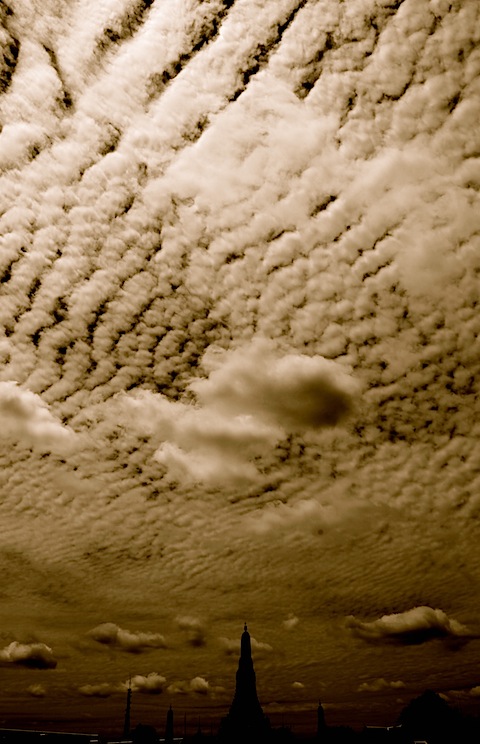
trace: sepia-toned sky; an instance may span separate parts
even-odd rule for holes
[[[162,730],[169,704],[179,717],[216,724],[231,704],[243,622],[249,622],[260,702],[273,720],[313,730],[319,698],[331,723],[392,723],[405,704],[428,687],[442,693],[449,702],[475,712],[480,704],[480,516],[479,401],[480,359],[480,7],[477,0],[7,0],[1,2],[0,109],[0,360],[1,505],[0,510],[0,726],[122,730],[126,684],[132,677],[132,723],[152,723]]]

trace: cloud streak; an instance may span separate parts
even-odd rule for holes
[[[100,644],[105,645],[118,650],[134,654],[139,654],[152,649],[166,648],[167,644],[163,635],[159,633],[132,631],[121,628],[113,623],[103,623],[89,631],[90,637]]]

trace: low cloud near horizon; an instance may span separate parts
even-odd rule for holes
[[[370,622],[362,622],[352,616],[346,619],[346,627],[355,636],[369,643],[390,643],[402,645],[418,645],[434,640],[468,640],[474,638],[466,627],[455,620],[450,618],[441,610],[428,607],[416,607],[402,613],[387,615]]]

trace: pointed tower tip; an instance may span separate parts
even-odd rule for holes
[[[245,621],[244,626],[244,632],[247,632],[247,624]]]

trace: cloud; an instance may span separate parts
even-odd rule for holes
[[[405,683],[399,680],[395,681],[388,681],[383,678],[378,678],[369,682],[364,682],[359,685],[357,689],[358,692],[378,692],[383,690],[392,689],[398,690],[405,687]]]
[[[181,680],[174,682],[168,686],[168,692],[172,694],[184,694],[193,693],[197,695],[205,696],[215,691],[223,689],[218,687],[213,690],[209,682],[204,677],[198,676],[189,681],[185,680]]]
[[[167,646],[164,636],[158,633],[125,630],[113,623],[104,623],[89,631],[89,635],[97,642],[129,653],[138,654],[152,649],[161,648],[166,648]]]
[[[240,641],[231,639],[222,636],[219,640],[221,646],[225,654],[229,656],[236,654],[240,655]],[[270,644],[258,641],[252,636],[250,636],[252,655],[259,657],[272,652],[273,648]]]
[[[299,618],[293,614],[289,614],[289,615],[282,623],[283,627],[288,630],[292,630],[297,626],[299,622]]]
[[[256,640],[252,635],[251,640],[252,656],[254,653],[256,657],[260,657],[273,651],[273,647],[269,644],[264,642],[260,642]]]
[[[259,625],[271,622],[273,590],[277,623],[287,645],[298,632],[300,677],[310,691],[317,685],[308,657],[318,644],[318,625],[304,621],[289,634],[281,624],[290,611],[354,618],[359,633],[393,643],[413,640],[408,634],[370,626],[376,607],[430,603],[465,621],[477,612],[471,577],[477,575],[478,451],[478,282],[480,263],[478,144],[478,1],[270,0],[152,3],[130,24],[134,2],[19,2],[0,3],[4,59],[0,106],[2,163],[0,347],[1,504],[2,546],[15,546],[19,558],[5,574],[3,612],[18,613],[26,633],[34,631],[35,619],[24,614],[29,605],[50,614],[52,639],[98,608],[106,619],[123,617],[126,604],[144,609],[189,594],[191,611],[214,617],[226,599],[231,612],[246,577]],[[332,638],[324,670],[339,691],[351,689],[355,663]],[[393,656],[386,654],[381,672],[366,658],[363,680],[397,679]],[[81,662],[65,664],[64,682],[77,689],[77,676],[97,655],[87,653]],[[434,671],[425,657],[421,677],[451,675],[451,660],[437,654]],[[455,659],[456,685],[472,683],[464,653]],[[107,633],[107,648],[122,650],[121,638]],[[40,457],[71,446],[72,458]],[[125,645],[138,648],[137,624]]]
[[[353,404],[359,392],[359,385],[340,364],[316,355],[293,353],[282,353],[275,343],[268,339],[257,338],[247,345],[243,345],[232,351],[216,354],[211,351],[204,357],[203,365],[209,372],[208,378],[195,380],[188,387],[196,393],[201,404],[229,416],[250,415],[267,424],[281,427],[287,432],[299,432],[339,424],[351,412]]]
[[[201,363],[209,377],[194,379],[186,388],[195,395],[196,401],[190,403],[172,402],[162,396],[145,391],[123,398],[122,403],[163,440],[155,454],[155,459],[167,468],[170,477],[181,482],[201,482],[213,486],[228,485],[239,488],[258,481],[260,475],[257,462],[269,457],[277,444],[290,434],[333,426],[343,421],[352,409],[360,387],[342,366],[322,357],[282,352],[274,342],[261,338],[232,351],[208,351]],[[148,410],[148,422],[144,420]]]
[[[455,620],[449,618],[444,611],[424,606],[420,606],[402,613],[386,615],[374,621],[368,622],[359,621],[353,616],[347,617],[346,626],[355,637],[370,643],[388,643],[400,645],[419,645],[436,639],[445,640],[468,640],[472,637],[467,628]]]
[[[0,663],[10,664],[35,669],[53,669],[57,667],[57,662],[50,647],[42,643],[35,643],[25,644],[14,641],[0,651]]]
[[[356,522],[357,526],[362,524],[371,517],[372,508],[369,504],[347,497],[323,504],[318,497],[290,500],[287,504],[279,501],[269,503],[263,508],[250,515],[246,524],[255,532],[261,535],[277,530],[298,528],[318,531],[320,529],[331,528],[347,521]]]
[[[106,698],[120,691],[121,687],[119,685],[115,685],[108,683],[99,683],[97,684],[86,684],[79,687],[78,690],[81,695],[87,697],[91,697]]]
[[[128,680],[122,683],[109,683],[105,682],[93,684],[85,684],[78,688],[81,695],[88,697],[93,697],[106,698],[120,692],[125,692],[129,687],[135,692],[154,695],[163,693],[167,681],[165,677],[156,672],[152,672],[146,675],[135,675]]]
[[[207,407],[171,401],[160,395],[144,391],[121,399],[121,404],[132,422],[132,412],[140,427],[147,426],[162,441],[154,455],[155,460],[167,468],[169,478],[184,483],[202,483],[216,487],[222,486],[243,487],[258,480],[259,472],[252,460],[267,455],[283,435],[281,430],[257,421],[251,416],[226,417]]]
[[[36,394],[23,388],[15,382],[11,381],[0,382],[0,408],[1,436],[12,436],[22,440],[39,450],[46,452],[51,451],[63,453],[69,450],[75,438],[74,431],[63,425],[50,411],[46,403]]]
[[[32,697],[41,698],[45,697],[47,693],[46,688],[41,684],[31,684],[27,689],[27,691]]]
[[[164,691],[166,683],[166,678],[158,673],[152,672],[145,676],[141,675],[136,675],[131,678],[130,682],[132,691],[147,694],[155,695],[160,694]]]
[[[179,628],[186,633],[187,639],[189,644],[194,647],[203,647],[206,643],[205,630],[201,621],[197,618],[188,616],[177,617],[176,621]]]
[[[300,690],[305,688],[305,685],[302,683],[298,681],[296,681],[291,684],[292,688],[296,690]]]
[[[220,637],[219,640],[222,649],[227,656],[236,655],[240,655],[240,641],[235,639],[231,639],[224,637]]]
[[[201,695],[208,695],[210,688],[209,682],[203,677],[197,676],[190,681],[190,689],[195,693]]]

